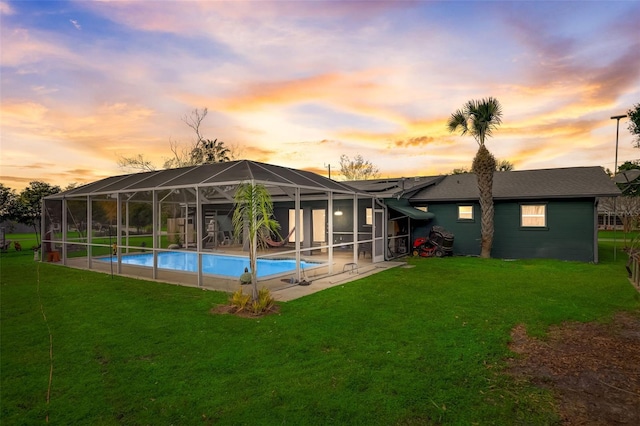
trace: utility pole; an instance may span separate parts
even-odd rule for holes
[[[618,152],[619,130],[619,123],[622,118],[626,118],[627,117],[627,114],[617,115],[609,118],[616,120],[616,134],[615,157],[614,176],[617,174],[618,170],[617,171],[618,165]],[[617,252],[616,235],[617,225],[618,219],[616,209],[616,199],[614,199],[614,262],[617,258]]]

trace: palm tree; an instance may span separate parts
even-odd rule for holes
[[[258,300],[257,277],[257,252],[260,235],[264,233],[276,232],[280,227],[279,223],[273,218],[273,205],[270,194],[264,185],[251,182],[246,182],[240,184],[235,194],[235,208],[232,220],[235,235],[239,236],[244,230],[249,244],[250,269],[252,288],[252,300]]]
[[[225,146],[223,141],[205,139],[201,139],[192,150],[190,154],[191,158],[191,164],[196,165],[217,163],[230,161],[230,150]]]
[[[481,216],[481,257],[486,258],[490,257],[494,231],[494,209],[492,192],[493,174],[496,168],[496,161],[494,157],[485,146],[485,140],[487,136],[491,136],[493,130],[501,124],[502,109],[498,100],[492,97],[479,100],[470,100],[463,107],[452,114],[448,122],[448,128],[450,132],[460,131],[461,135],[471,134],[480,146],[473,161],[472,170],[477,176],[478,187],[480,195]]]

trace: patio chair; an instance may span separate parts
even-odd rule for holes
[[[232,245],[233,240],[232,235],[230,231],[222,231],[222,240],[220,243],[220,245],[226,245],[224,246]]]
[[[358,246],[358,258],[359,258],[361,254],[362,254],[365,259],[367,255],[367,252],[371,258],[372,256],[372,252],[371,243],[360,243]]]

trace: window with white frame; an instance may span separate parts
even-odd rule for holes
[[[373,223],[373,209],[371,208],[366,208],[366,214],[365,221],[365,225],[372,225]]]
[[[458,220],[472,220],[474,219],[473,214],[473,205],[459,205],[458,208]]]
[[[521,227],[546,227],[546,204],[537,204],[535,205],[521,205]]]

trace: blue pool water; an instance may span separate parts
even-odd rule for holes
[[[202,265],[203,273],[224,276],[237,279],[244,271],[245,267],[249,269],[249,261],[247,257],[224,255],[202,254]],[[163,269],[181,271],[197,272],[197,254],[193,252],[159,252],[158,257],[158,268]],[[258,259],[257,269],[259,278],[295,271],[296,263],[295,259]],[[121,258],[123,264],[153,267],[153,253],[148,253],[125,255]],[[320,266],[321,263],[301,261],[301,268],[305,269],[315,266]],[[106,262],[112,261],[109,257],[97,259]]]

